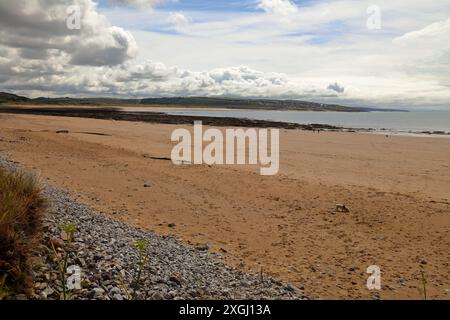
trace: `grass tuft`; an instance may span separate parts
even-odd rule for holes
[[[43,217],[47,204],[45,197],[43,196],[37,180],[33,175],[20,171],[10,172],[0,167],[0,288],[3,294],[0,291],[0,299],[4,298],[6,289],[11,293],[27,292],[32,284],[32,280],[30,276],[29,256],[33,248],[36,236],[40,230]]]

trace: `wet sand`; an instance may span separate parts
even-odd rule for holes
[[[59,107],[51,106],[12,106],[0,105],[0,114],[24,114],[54,116],[77,117],[92,119],[141,122],[163,124],[175,124],[180,125],[187,124],[191,124],[195,121],[202,121],[204,125],[209,125],[225,127],[252,127],[265,128],[269,127],[276,128],[292,129],[313,130],[319,129],[336,130],[345,129],[325,124],[310,124],[306,125],[300,124],[275,121],[257,120],[241,118],[225,117],[196,116],[182,115],[170,115],[163,112],[135,112],[140,109],[130,108],[84,106],[80,107],[68,106]]]
[[[152,159],[148,157],[169,157],[173,144],[170,140],[171,132],[181,125],[27,115],[0,115],[0,151],[74,194],[82,201],[109,215],[138,227],[172,235],[194,245],[209,244],[212,251],[221,253],[230,264],[271,274],[304,287],[306,295],[318,298],[370,299],[373,293],[366,289],[366,267],[379,264],[382,272],[381,298],[419,298],[420,271],[424,270],[428,280],[427,289],[430,298],[450,299],[450,278],[450,139],[395,137],[358,133],[332,132],[315,133],[307,131],[282,129],[280,135],[280,173],[275,176],[259,176],[259,166],[175,166],[169,161]],[[350,213],[338,213],[333,210],[339,202],[350,208]],[[68,134],[56,134],[56,130],[69,130]]]

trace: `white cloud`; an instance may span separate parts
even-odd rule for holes
[[[393,43],[396,49],[404,53],[404,59],[401,64],[405,72],[433,76],[439,80],[441,84],[445,85],[450,89],[450,81],[449,77],[450,71],[450,18],[433,23],[421,29],[405,33],[405,34],[394,39]]]
[[[268,13],[273,14],[279,15],[286,16],[298,13],[298,7],[293,3],[289,0],[260,0],[258,4],[258,8],[263,10]]]
[[[401,36],[394,39],[394,42],[401,43],[399,44],[406,43],[410,43],[416,41],[426,41],[439,42],[443,40],[449,40],[450,32],[450,18],[442,21],[435,22],[419,30],[408,32]],[[449,41],[445,41],[447,42],[441,43],[444,45],[449,44]]]
[[[105,17],[97,13],[94,2],[90,0],[62,0],[57,2],[42,0],[7,0],[0,2],[0,45],[20,49],[16,52],[24,58],[45,58],[52,49],[52,55],[58,55],[62,58],[66,58],[69,63],[81,65],[116,65],[136,56],[138,48],[135,41],[131,34],[121,28],[111,26]],[[72,30],[67,27],[66,21],[68,17],[67,8],[75,3],[80,7],[81,17],[81,28],[77,30]]]
[[[328,91],[325,85],[313,85],[296,81],[283,74],[261,72],[245,66],[213,69],[209,71],[194,71],[167,66],[158,62],[149,61],[137,65],[130,63],[115,67],[89,67],[89,72],[85,72],[87,67],[77,66],[66,67],[53,59],[45,63],[28,61],[19,68],[9,69],[9,73],[15,75],[2,85],[18,92],[31,92],[36,91],[39,96],[43,90],[46,94],[55,95],[80,94],[86,96],[96,95],[107,96],[134,96],[138,97],[161,96],[216,96],[297,98],[301,97],[305,99],[320,98],[326,99],[337,95]],[[0,63],[0,67],[6,65]]]
[[[181,12],[171,12],[168,18],[168,22],[172,25],[175,30],[179,31],[183,31],[186,26],[191,22],[191,19],[187,16]]]
[[[48,63],[33,62],[29,61],[20,68],[14,68],[14,77],[2,85],[16,92],[25,92],[34,96],[43,94],[54,96],[68,95],[87,96],[159,97],[166,96],[220,96],[296,99],[334,103],[338,101],[345,104],[356,105],[367,104],[368,100],[373,105],[382,105],[389,101],[400,107],[412,107],[425,104],[429,96],[433,96],[434,106],[444,105],[450,97],[449,93],[433,81],[409,83],[406,78],[400,83],[395,79],[385,79],[383,87],[377,84],[378,79],[368,78],[357,78],[363,85],[346,87],[344,93],[343,86],[334,84],[330,90],[330,84],[322,79],[290,77],[284,74],[263,72],[252,69],[246,66],[214,69],[207,71],[194,71],[167,66],[159,62],[148,61],[137,65],[129,62],[121,66],[113,67],[89,67],[73,66],[68,68],[51,59]],[[408,95],[407,99],[398,95],[398,89]],[[344,82],[356,82],[351,77]]]

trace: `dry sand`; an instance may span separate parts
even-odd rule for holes
[[[395,137],[356,133],[315,133],[296,130],[280,130],[280,174],[270,177],[259,176],[259,167],[239,166],[175,166],[170,161],[152,160],[142,155],[168,157],[173,145],[170,141],[171,132],[178,126],[86,119],[37,116],[0,115],[0,149],[22,164],[79,196],[79,200],[105,213],[132,225],[174,236],[192,244],[212,244],[211,250],[221,252],[229,264],[264,272],[305,287],[306,294],[318,298],[370,299],[373,294],[366,287],[366,267],[379,264],[382,272],[381,298],[419,298],[420,271],[424,270],[428,280],[427,289],[429,298],[450,299],[450,139]],[[334,213],[336,203],[345,203],[350,209],[350,213]],[[70,134],[55,134],[58,129],[68,129]],[[177,224],[173,229],[167,226],[171,223]],[[145,188],[145,182],[150,182],[151,187]]]

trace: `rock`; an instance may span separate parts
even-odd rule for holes
[[[123,296],[120,294],[114,294],[113,296],[113,300],[121,300],[119,301],[124,300]]]
[[[290,292],[294,292],[295,290],[293,286],[288,284],[288,285],[285,286],[284,289]]]
[[[151,294],[150,299],[153,300],[163,300],[163,296],[158,292],[155,292]]]
[[[374,292],[372,295],[372,300],[380,300],[381,298],[379,292]]]
[[[175,228],[176,224],[174,223],[169,223],[168,226],[170,228]]]
[[[102,254],[98,253],[95,253],[93,257],[94,261],[96,262],[102,260],[103,257]]]
[[[50,296],[55,292],[52,288],[47,286],[41,293],[41,295],[45,298],[43,299],[47,299]]]
[[[199,296],[198,291],[193,289],[192,289],[188,291],[189,297],[190,298],[195,298]]]
[[[148,182],[145,182],[143,186],[146,188],[148,188],[152,187],[152,183],[150,181],[146,181]]]
[[[108,281],[113,279],[113,276],[108,272],[102,272],[101,277],[102,280],[104,281]]]
[[[173,291],[168,292],[168,295],[172,297],[172,299],[175,299],[179,294],[180,293],[176,290],[171,290]]]
[[[35,289],[39,290],[43,290],[47,287],[47,283],[43,282],[42,283],[40,282],[36,282],[34,286]]]
[[[97,288],[92,289],[89,294],[89,297],[92,299],[97,299],[103,296],[105,292],[105,290],[97,287]]]
[[[200,251],[205,251],[209,250],[209,246],[206,244],[200,244],[196,246],[195,245],[195,249],[199,250]]]
[[[61,239],[65,241],[69,240],[68,239],[68,234],[64,231],[63,230],[60,234]]]
[[[85,268],[87,264],[86,263],[85,259],[80,257],[79,256],[76,260],[77,264],[78,264],[83,268]]]
[[[179,277],[175,276],[171,276],[169,279],[169,281],[173,282],[180,286],[182,285],[182,283]]]
[[[336,204],[335,208],[335,212],[339,212],[346,213],[350,212],[350,211],[345,204]]]
[[[111,294],[114,298],[115,295],[120,295],[122,294],[122,290],[118,287],[114,287],[109,290],[110,296]]]
[[[196,290],[199,296],[201,296],[205,295],[205,289],[203,288],[197,288]]]
[[[91,286],[91,282],[87,279],[83,279],[81,282],[81,287],[84,288],[89,288]]]

